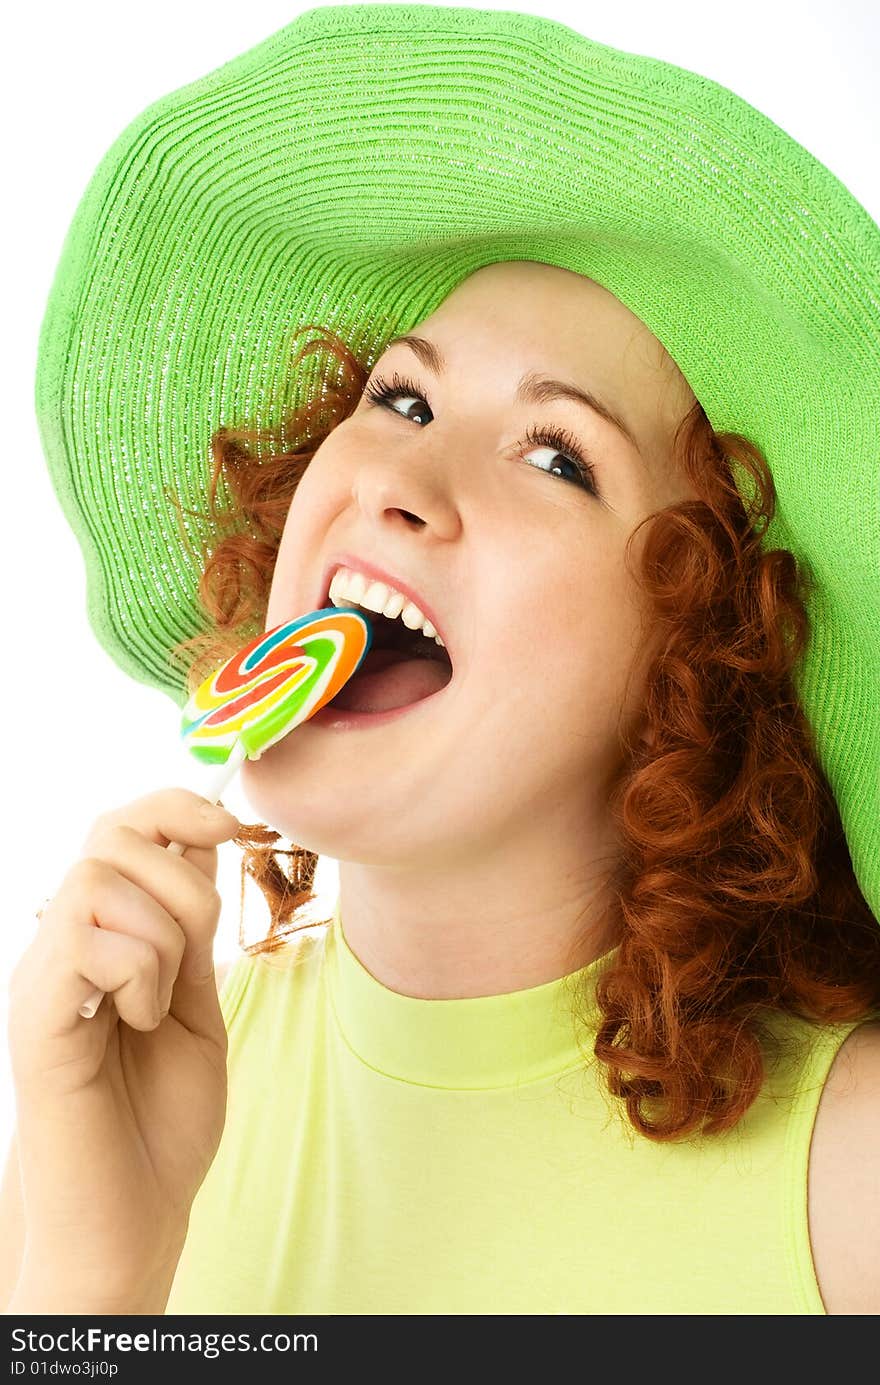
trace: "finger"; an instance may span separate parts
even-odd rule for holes
[[[162,980],[168,996],[184,957],[190,982],[204,981],[204,969],[199,960],[202,955],[211,952],[221,912],[221,901],[214,882],[214,874],[210,877],[188,860],[147,839],[133,827],[121,824],[94,835],[92,859],[104,861],[130,882],[152,896],[182,932],[182,941],[174,956],[174,973],[170,977],[164,967]]]
[[[58,1083],[81,1079],[80,1063],[101,1061],[92,1048],[105,1025],[119,1017],[136,1029],[156,1028],[159,960],[155,949],[143,939],[78,923],[43,936],[20,960],[12,976],[9,992],[9,1046],[15,1083],[27,1085],[35,1072]],[[94,1024],[84,1021],[78,1014],[80,1004],[97,987],[113,997]],[[77,1027],[91,1040],[89,1046],[71,1066],[70,1041]]]
[[[156,949],[144,939],[113,930],[77,925],[71,934],[71,959],[79,977],[110,995],[121,1019],[135,1029],[149,1031],[157,1027],[167,1007],[162,1004],[159,978],[160,962]]]
[[[51,903],[43,911],[37,937],[38,951],[43,955],[46,974],[53,978],[53,1007],[61,1017],[65,1014],[64,1006],[73,1005],[72,1015],[77,1016],[79,1007],[95,987],[84,988],[83,974],[74,963],[76,958],[92,955],[84,952],[83,934],[113,932],[146,946],[156,969],[151,979],[161,1010],[167,1009],[186,945],[186,935],[177,920],[151,895],[106,862],[95,858],[87,858],[74,864]]]
[[[82,856],[94,855],[93,842],[113,826],[124,825],[132,827],[155,844],[165,847],[174,840],[187,846],[211,848],[235,835],[240,826],[236,818],[219,804],[215,805],[191,791],[180,787],[157,791],[101,815],[93,824],[83,844]]]

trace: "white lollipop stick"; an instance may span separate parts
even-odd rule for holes
[[[225,763],[216,767],[216,772],[205,795],[208,802],[216,804],[228,784],[247,757],[247,753],[240,739],[234,747]],[[92,1018],[98,1009],[105,994],[99,987],[93,991],[79,1008],[79,1015],[86,1019]],[[185,845],[172,841],[167,846],[167,850],[179,855],[186,849]]]

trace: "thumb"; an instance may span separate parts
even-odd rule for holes
[[[173,987],[169,1015],[195,1034],[217,1041],[225,1041],[226,1030],[219,1000],[219,990],[213,956],[213,947],[209,946],[192,960],[185,957]]]

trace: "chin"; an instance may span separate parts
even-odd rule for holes
[[[279,833],[283,839],[311,852],[336,859],[353,859],[357,854],[357,848],[368,844],[360,842],[353,844],[352,839],[363,825],[365,813],[353,804],[349,805],[351,821],[347,824],[340,809],[340,795],[319,776],[317,784],[298,789],[298,784],[306,785],[307,781],[293,774],[287,775],[283,781],[260,761],[245,761],[240,772],[242,790],[257,821],[263,823],[271,830]],[[389,841],[389,853],[393,854],[395,842]]]

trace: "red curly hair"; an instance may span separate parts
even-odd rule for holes
[[[880,1012],[880,928],[858,886],[833,794],[821,767],[791,677],[810,633],[805,598],[811,578],[788,550],[761,551],[758,534],[774,513],[776,490],[761,451],[739,433],[716,434],[697,401],[676,430],[671,456],[698,496],[654,513],[637,577],[648,600],[661,647],[646,684],[646,742],[624,738],[625,760],[608,802],[623,848],[612,879],[610,924],[620,944],[595,985],[600,1017],[593,1047],[611,1094],[623,1101],[633,1129],[657,1143],[728,1130],[742,1118],[760,1092],[765,1075],[762,1016],[769,1007],[820,1025],[859,1020]],[[272,431],[222,427],[213,434],[208,517],[222,537],[212,552],[200,554],[199,600],[208,617],[207,632],[177,645],[171,655],[188,659],[187,691],[262,629],[276,557],[292,497],[313,455],[332,429],[357,407],[369,372],[338,336],[310,323],[317,335],[295,360],[325,349],[337,362],[337,380]],[[299,847],[278,849],[279,834],[258,823],[242,827],[242,919],[246,876],[254,880],[268,900],[271,924],[263,940],[242,948],[252,954],[280,949],[292,934],[316,923],[296,921],[313,899],[317,854]],[[738,464],[756,485],[748,511],[732,478],[731,463]],[[223,473],[232,499],[226,510],[217,509],[217,484]]]

